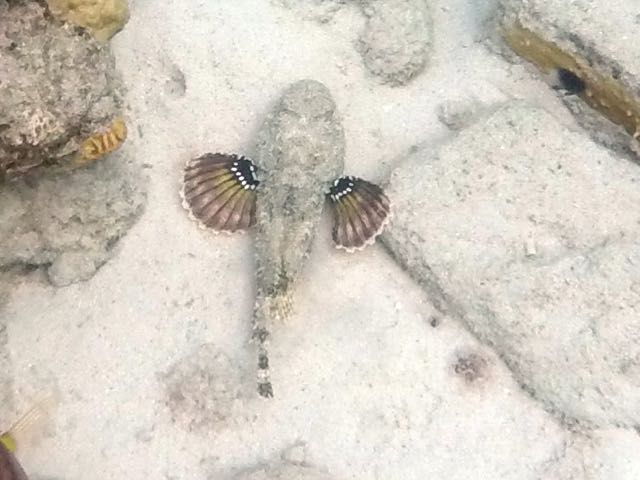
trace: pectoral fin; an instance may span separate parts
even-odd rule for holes
[[[333,221],[332,237],[336,247],[351,252],[359,250],[375,242],[375,238],[382,232],[390,217],[390,201],[379,186],[356,177],[348,176],[337,179],[331,187],[327,195],[332,205]]]
[[[259,184],[255,174],[255,168],[252,162],[245,158],[234,155],[215,153],[217,154],[207,154],[189,161],[185,167],[181,193],[184,208],[188,210],[191,218],[198,222],[201,227],[218,232],[228,232],[245,231],[253,225],[255,221],[256,188]]]

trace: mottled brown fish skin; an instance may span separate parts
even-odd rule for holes
[[[27,476],[15,457],[1,442],[0,444],[0,480],[28,480]]]
[[[269,360],[266,349],[271,324],[283,322],[288,314],[291,293],[311,248],[320,221],[326,193],[332,183],[343,171],[345,150],[344,131],[331,93],[322,83],[312,80],[303,80],[290,85],[265,121],[258,135],[255,160],[261,183],[257,191],[256,238],[257,296],[254,310],[253,337],[258,343],[258,393],[269,398],[273,393],[269,377]]]

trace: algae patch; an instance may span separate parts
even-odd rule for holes
[[[95,38],[101,42],[106,42],[124,27],[129,18],[129,8],[126,0],[46,0],[52,14],[71,23],[88,29]]]
[[[534,32],[516,23],[503,29],[502,33],[507,43],[515,53],[536,65],[543,73],[548,73],[555,69],[563,68],[572,72],[580,78],[585,84],[585,90],[578,95],[590,106],[615,123],[621,126],[636,139],[640,136],[640,101],[636,98],[618,81],[611,74],[604,74],[591,65],[587,58],[563,50],[556,44],[542,38]]]

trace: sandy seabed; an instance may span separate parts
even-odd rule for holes
[[[39,392],[54,386],[62,395],[52,434],[20,455],[34,479],[223,479],[257,465],[284,461],[302,462],[339,479],[532,479],[563,450],[569,434],[516,384],[500,360],[456,322],[437,314],[427,297],[378,244],[352,256],[331,248],[329,217],[325,219],[296,296],[294,312],[288,324],[275,326],[271,350],[275,398],[266,402],[253,396],[253,353],[247,346],[253,297],[253,262],[250,236],[219,236],[197,229],[181,208],[179,196],[181,169],[188,158],[210,151],[251,153],[251,141],[264,116],[285,86],[304,77],[319,80],[330,88],[343,118],[347,141],[346,172],[380,182],[415,145],[437,145],[454,134],[438,119],[442,102],[459,102],[488,110],[508,100],[520,97],[544,106],[568,123],[573,121],[553,92],[524,66],[509,64],[480,43],[493,2],[431,1],[435,49],[427,69],[405,87],[382,86],[365,68],[354,45],[365,20],[356,6],[344,5],[327,24],[302,18],[298,11],[263,0],[170,0],[163,2],[134,0],[129,23],[111,42],[128,90],[130,140],[127,147],[148,174],[146,213],[118,244],[116,255],[89,281],[58,289],[45,285],[36,273],[17,286],[6,308],[17,408],[23,411]],[[200,386],[213,384],[211,396]]]

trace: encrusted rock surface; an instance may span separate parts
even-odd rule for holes
[[[272,467],[264,467],[249,473],[243,473],[233,477],[233,480],[320,480],[336,480],[335,478],[319,471],[308,467],[284,464]]]
[[[38,2],[16,1],[9,6],[0,2],[0,71],[2,75],[0,88],[0,179],[24,173],[42,164],[53,163],[74,152],[85,138],[106,125],[115,117],[121,115],[121,82],[116,72],[114,59],[107,46],[100,45],[87,34],[78,33],[73,27],[50,18]]]
[[[425,69],[430,58],[433,33],[429,8],[426,0],[356,0],[367,19],[365,28],[358,41],[357,47],[362,56],[366,68],[383,83],[393,86],[403,86]]]
[[[565,480],[634,480],[640,477],[640,460],[636,453],[640,445],[640,436],[632,430],[614,429],[604,429],[591,432],[587,435],[577,434],[559,454],[558,458],[552,462],[543,470],[538,478],[542,480],[554,479]]]
[[[129,10],[127,0],[47,0],[47,4],[53,14],[70,22],[76,25],[87,28],[98,41],[105,42],[122,29],[129,19]]]
[[[13,406],[13,396],[12,379],[10,375],[4,375],[0,377],[0,406],[0,413],[7,415]],[[11,360],[7,344],[8,344],[8,334],[6,322],[0,318],[0,371],[5,372],[11,372]],[[3,308],[4,299],[0,297],[0,310]],[[9,425],[0,425],[0,428],[7,428]],[[4,294],[3,293],[0,288],[0,296]]]
[[[0,268],[15,266],[46,267],[51,284],[61,286],[87,279],[112,255],[114,246],[133,224],[142,212],[145,199],[142,177],[136,164],[127,163],[126,149],[109,158],[101,160],[90,168],[76,170],[70,174],[50,172],[35,177],[29,176],[7,183],[0,188]]]
[[[284,7],[293,10],[303,18],[307,20],[312,20],[321,23],[326,23],[333,19],[334,16],[349,0],[270,0],[276,5]]]
[[[495,348],[528,392],[562,416],[575,419],[592,426],[637,425],[640,417],[640,214],[637,207],[640,201],[640,172],[635,164],[615,157],[583,135],[568,130],[545,111],[523,105],[512,105],[496,111],[490,117],[461,132],[456,139],[441,148],[419,150],[392,174],[389,191],[396,215],[382,240],[427,290],[438,307],[459,316],[479,339]]]

